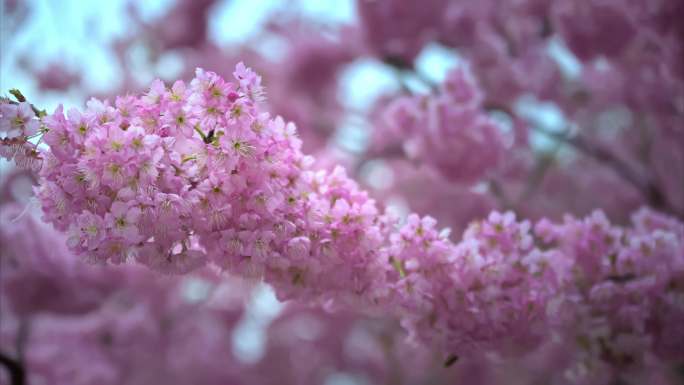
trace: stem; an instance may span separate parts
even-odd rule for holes
[[[198,125],[194,125],[193,127],[195,131],[199,134],[203,141],[204,142],[206,143],[207,139],[207,136],[199,129]]]
[[[7,98],[3,98],[3,101],[6,101],[11,104],[18,104],[22,102],[26,102],[25,96],[17,89],[9,89],[9,93],[14,96],[17,102],[10,100]],[[31,103],[29,103],[30,106],[35,115],[40,118],[47,115],[46,110],[40,110]]]
[[[499,204],[503,210],[507,210],[512,209],[511,203],[506,196],[500,183],[495,179],[490,179],[488,182],[488,188],[491,193],[497,200]]]
[[[561,147],[562,141],[556,141],[553,148],[550,151],[539,154],[536,160],[535,168],[530,176],[526,187],[523,193],[518,198],[518,204],[527,200],[534,195],[537,189],[544,179],[545,174],[551,167],[555,161],[556,155]]]

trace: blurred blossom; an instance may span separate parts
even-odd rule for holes
[[[513,1],[285,0],[25,1],[1,0],[0,5],[0,295],[0,383],[9,383],[23,372],[28,384],[452,384],[680,384],[684,359],[684,223],[684,2],[664,0]]]

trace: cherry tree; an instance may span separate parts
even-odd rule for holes
[[[476,382],[497,383],[506,381],[591,384],[676,383],[684,357],[684,285],[684,67],[681,38],[684,7],[675,2],[599,1],[573,3],[536,0],[509,2],[410,1],[357,2],[358,24],[331,28],[278,12],[252,41],[229,52],[219,50],[206,36],[212,3],[179,2],[164,19],[150,23],[129,15],[151,39],[150,52],[181,50],[186,65],[176,80],[154,80],[145,89],[136,84],[125,54],[140,36],[114,42],[125,77],[120,90],[107,98],[91,98],[84,108],[46,110],[15,88],[0,102],[1,155],[17,164],[34,183],[35,209],[9,204],[2,226],[4,265],[12,266],[2,290],[12,320],[4,332],[17,346],[1,357],[16,384],[28,375],[60,381],[142,383],[151,381],[262,382],[286,378],[295,383],[324,383],[335,375],[314,370],[325,365],[358,374],[362,383]],[[193,278],[244,296],[251,291],[230,284],[238,279],[265,283],[287,307],[276,319],[268,337],[277,345],[269,346],[258,371],[234,358],[216,339],[228,340],[245,308],[209,295],[223,307],[190,301],[178,292]],[[396,85],[360,108],[340,97],[347,69],[369,60],[389,73]],[[331,329],[305,340],[287,339],[279,323],[302,314]],[[436,47],[457,59],[441,77],[422,66],[421,57]],[[354,339],[351,325],[361,325],[371,343],[355,347],[366,358],[350,362],[340,346]],[[59,338],[86,358],[50,365]],[[281,366],[274,357],[315,352],[322,362]],[[344,147],[351,120],[369,129],[360,147]],[[145,371],[136,358],[159,350],[171,356]],[[259,47],[270,38],[286,44],[287,50],[274,57]],[[178,360],[172,349],[197,349],[192,359]],[[77,364],[92,360],[90,369]]]

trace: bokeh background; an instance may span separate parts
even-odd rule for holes
[[[680,20],[684,7],[665,2],[614,1],[556,2],[541,0],[463,2],[435,0],[397,2],[338,0],[172,0],[152,1],[0,0],[0,90],[19,88],[32,103],[51,112],[58,106],[83,108],[90,97],[112,100],[116,95],[143,92],[156,77],[170,85],[176,79],[191,80],[197,66],[229,78],[239,60],[261,73],[267,93],[266,109],[296,123],[306,152],[315,155],[318,169],[340,165],[390,213],[403,219],[410,212],[433,216],[456,243],[469,223],[486,217],[493,210],[514,210],[521,218],[562,220],[565,213],[583,217],[599,207],[614,224],[626,225],[637,208],[649,205],[669,215],[684,217],[684,90]],[[614,365],[600,356],[604,341],[596,340],[590,353],[549,343],[531,354],[506,361],[484,357],[465,357],[456,368],[444,368],[444,354],[409,344],[397,320],[365,312],[336,312],[279,301],[269,285],[203,270],[183,277],[161,277],[134,265],[102,271],[81,263],[65,249],[63,236],[43,224],[30,188],[35,179],[3,159],[0,163],[0,203],[4,209],[0,239],[8,246],[0,254],[4,271],[0,321],[1,350],[13,351],[23,336],[25,320],[36,320],[26,356],[41,377],[58,384],[227,383],[318,384],[329,385],[475,383],[531,383],[546,378],[569,384],[568,376],[555,378],[561,367],[582,384]],[[642,370],[632,381],[678,381],[668,363],[635,360]],[[465,106],[445,102],[450,80],[472,92]],[[493,125],[492,141],[478,135],[481,125],[461,121],[459,113]],[[431,103],[447,111],[445,120],[425,129],[435,118],[420,107]],[[93,365],[87,376],[71,383],[86,361]],[[419,116],[415,127],[399,127],[412,112]],[[605,329],[624,325],[606,315]],[[73,352],[58,367],[50,363],[64,357],[64,348]],[[635,343],[624,349],[647,351]],[[40,258],[53,251],[49,264]],[[600,364],[586,368],[581,360]],[[611,383],[608,375],[595,384]]]

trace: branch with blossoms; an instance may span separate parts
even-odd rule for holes
[[[143,95],[117,97],[113,103],[91,99],[84,111],[58,109],[45,116],[36,116],[25,102],[3,103],[0,127],[6,136],[27,146],[38,127],[45,127],[38,140],[50,147],[34,149],[43,161],[36,190],[45,221],[68,235],[68,247],[77,255],[96,264],[116,264],[136,262],[163,273],[184,274],[208,264],[242,277],[258,277],[274,287],[278,297],[337,308],[351,307],[390,314],[400,320],[414,342],[442,350],[447,366],[461,358],[492,354],[505,358],[534,350],[545,340],[558,339],[577,348],[572,358],[585,374],[602,372],[619,379],[625,369],[648,371],[684,360],[684,335],[679,325],[683,323],[684,223],[646,208],[634,213],[631,227],[614,226],[599,210],[580,220],[569,215],[562,222],[518,220],[512,212],[493,212],[486,218],[472,223],[457,242],[452,241],[448,230],[440,230],[434,219],[411,214],[403,221],[383,211],[339,166],[330,171],[314,169],[312,157],[303,154],[294,124],[270,115],[259,106],[264,94],[259,75],[239,63],[232,82],[199,68],[189,85],[177,80],[169,89],[159,80]],[[500,155],[495,148],[483,146],[483,158],[471,160],[449,146],[480,146],[497,142],[496,130],[489,119],[471,112],[478,95],[462,94],[463,87],[448,88],[443,100],[464,107],[447,109],[442,102],[427,105],[438,110],[438,117],[476,124],[477,136],[467,130],[444,142],[437,136],[426,138],[433,152],[422,152],[455,178],[469,178]],[[467,74],[458,71],[451,81],[460,84]],[[17,160],[17,152],[3,151],[4,156]]]
[[[14,160],[18,166],[36,171],[40,170],[40,164],[42,159],[37,148],[38,143],[31,142],[32,139],[40,138],[45,131],[41,128],[40,118],[46,116],[46,112],[38,110],[36,107],[26,101],[26,99],[19,90],[13,89],[8,92],[17,100],[15,101],[5,98],[0,98],[0,113],[3,117],[0,121],[0,132],[4,133],[4,137],[0,139],[0,156],[9,160]]]

